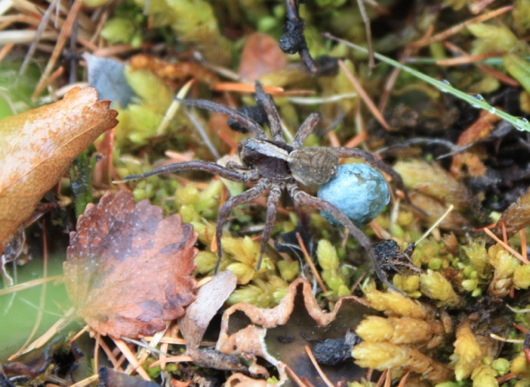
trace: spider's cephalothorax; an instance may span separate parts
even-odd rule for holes
[[[394,288],[377,262],[377,258],[369,240],[345,214],[329,202],[305,192],[304,187],[321,185],[333,178],[337,169],[340,157],[351,157],[364,159],[371,165],[390,175],[398,186],[404,190],[402,179],[395,171],[369,153],[362,150],[343,147],[303,147],[303,143],[316,126],[320,117],[318,113],[311,113],[298,130],[291,144],[287,143],[283,135],[279,115],[270,95],[266,94],[259,83],[256,83],[256,100],[259,108],[265,110],[268,120],[271,136],[267,137],[263,128],[255,121],[239,111],[205,100],[180,100],[185,104],[224,114],[253,136],[238,143],[241,164],[230,162],[225,167],[212,162],[197,160],[166,165],[145,174],[129,176],[125,180],[142,178],[163,173],[171,173],[189,170],[202,170],[233,181],[254,183],[254,185],[242,194],[231,197],[220,207],[216,227],[216,240],[218,252],[217,272],[222,255],[221,239],[223,226],[233,208],[241,204],[249,202],[267,192],[266,213],[266,221],[260,244],[258,268],[271,232],[282,191],[287,192],[292,199],[296,209],[313,209],[327,212],[345,227],[366,250],[378,277],[390,287]]]

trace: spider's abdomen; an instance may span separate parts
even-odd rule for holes
[[[305,147],[291,151],[289,155],[288,160],[289,166],[293,177],[299,182],[307,186],[319,186],[326,183],[335,175],[339,159],[338,155],[332,148],[318,147]]]
[[[276,180],[284,180],[292,178],[287,160],[289,153],[293,148],[285,144],[281,144],[268,140],[252,138],[242,141],[239,145],[239,152],[242,162],[246,165],[258,170],[261,176],[270,178]]]

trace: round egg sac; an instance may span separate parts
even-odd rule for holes
[[[367,223],[381,213],[390,200],[390,194],[388,186],[384,178],[380,172],[370,166],[363,164],[348,164],[338,166],[336,175],[329,181],[318,189],[317,196],[331,203],[345,214],[355,224],[359,226]],[[322,214],[326,220],[334,224],[340,224],[328,213],[323,211]]]

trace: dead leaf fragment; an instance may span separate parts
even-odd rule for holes
[[[60,101],[13,116],[7,117],[0,121],[0,195],[0,252],[3,250],[10,237],[22,223],[29,217],[42,196],[54,186],[70,165],[75,157],[104,132],[117,124],[116,116],[117,112],[109,109],[110,101],[97,101],[96,89],[88,88],[74,88]]]
[[[191,225],[182,223],[180,216],[175,215],[164,218],[160,208],[143,201],[135,205],[132,194],[127,191],[120,191],[116,194],[106,194],[97,205],[89,205],[84,214],[78,219],[77,232],[71,233],[64,270],[67,291],[79,314],[93,330],[104,335],[135,337],[152,334],[165,328],[167,322],[182,316],[185,308],[194,298],[193,291],[195,283],[191,276],[195,267],[193,260],[196,254],[194,246],[197,236]]]
[[[238,74],[242,77],[250,81],[255,81],[259,79],[264,75],[284,68],[287,64],[287,58],[285,53],[279,48],[278,43],[275,39],[268,35],[263,33],[253,33],[248,37],[242,52]]]
[[[224,271],[213,277],[211,281],[206,284],[199,289],[196,300],[187,308],[186,314],[179,322],[179,326],[183,336],[186,340],[188,350],[198,348],[200,343],[209,324],[212,319],[236,287],[237,278],[233,272],[229,271]]]

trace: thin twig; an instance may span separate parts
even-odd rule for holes
[[[315,265],[307,250],[300,233],[297,232],[296,235],[298,241],[301,249],[305,258],[313,273],[317,282],[324,293],[328,291]]]
[[[485,228],[481,230],[484,231],[484,232],[498,243],[500,244],[508,251],[518,259],[524,264],[528,264],[529,263],[528,259],[526,259],[520,254],[503,241],[498,238],[495,234],[488,229],[486,228]]]
[[[285,365],[286,370],[289,375],[295,382],[299,387],[309,387],[307,384],[303,382],[297,374],[287,365]]]
[[[357,0],[357,4],[364,24],[367,43],[368,50],[369,54],[369,68],[371,72],[375,66],[374,55],[370,20],[367,14],[366,9],[364,5],[364,0]]]
[[[35,32],[35,35],[21,66],[18,73],[19,77],[23,76],[37,48],[37,46],[46,27],[50,19],[53,9],[56,7],[59,0],[52,0],[52,1],[41,18],[41,20],[37,29]]]
[[[44,90],[46,82],[52,71],[58,59],[61,54],[68,37],[72,29],[72,27],[83,4],[83,0],[75,0],[70,10],[69,10],[67,18],[62,28],[53,51],[32,96],[34,98],[40,94]]]
[[[454,206],[451,204],[445,212],[441,215],[439,219],[437,219],[433,225],[415,242],[415,245],[417,245],[423,241],[448,215],[453,210]]]
[[[46,302],[47,282],[44,282],[40,294],[39,307],[36,318],[32,330],[27,338],[25,342],[22,346],[13,356],[17,356],[24,353],[27,349],[30,343],[38,330],[42,321],[43,316]],[[42,222],[43,248],[43,277],[46,278],[48,273],[48,261],[47,238],[46,227],[44,222]]]
[[[324,382],[328,387],[333,387],[334,385],[329,379],[323,371],[317,361],[311,349],[308,345],[305,345],[304,348],[311,362]]]
[[[506,74],[491,67],[487,65],[480,63],[474,63],[480,70],[496,78],[500,81],[512,87],[519,87],[519,82],[514,79]],[[459,54],[464,58],[470,58],[471,56],[466,52],[455,44],[450,42],[444,42],[444,46],[450,50]],[[435,63],[439,64],[440,61],[436,61]],[[495,58],[495,55],[490,56]],[[459,57],[454,59],[460,59]],[[482,55],[486,56],[487,54]]]
[[[0,289],[0,297],[5,295],[22,291],[37,286],[43,285],[48,282],[54,281],[58,281],[63,279],[63,275],[58,275],[29,281],[16,285],[4,289]]]
[[[93,375],[92,375],[87,378],[84,379],[71,385],[70,387],[83,387],[87,386],[92,385],[99,380],[99,375],[97,374]]]
[[[340,67],[359,94],[361,98],[375,118],[386,130],[391,130],[390,126],[384,118],[369,96],[360,83],[353,75],[346,66],[342,60],[339,60],[338,63]]]
[[[117,347],[121,350],[122,354],[126,357],[129,362],[131,367],[146,381],[151,381],[151,379],[147,373],[142,367],[135,355],[124,341],[120,339],[113,339]]]
[[[412,46],[416,48],[420,48],[433,43],[437,42],[442,41],[455,34],[463,30],[469,26],[475,24],[483,22],[507,12],[512,10],[515,6],[510,5],[491,11],[487,13],[467,20],[463,22],[451,27],[432,36],[425,41],[421,42],[421,44],[417,44],[417,42],[412,43]]]

